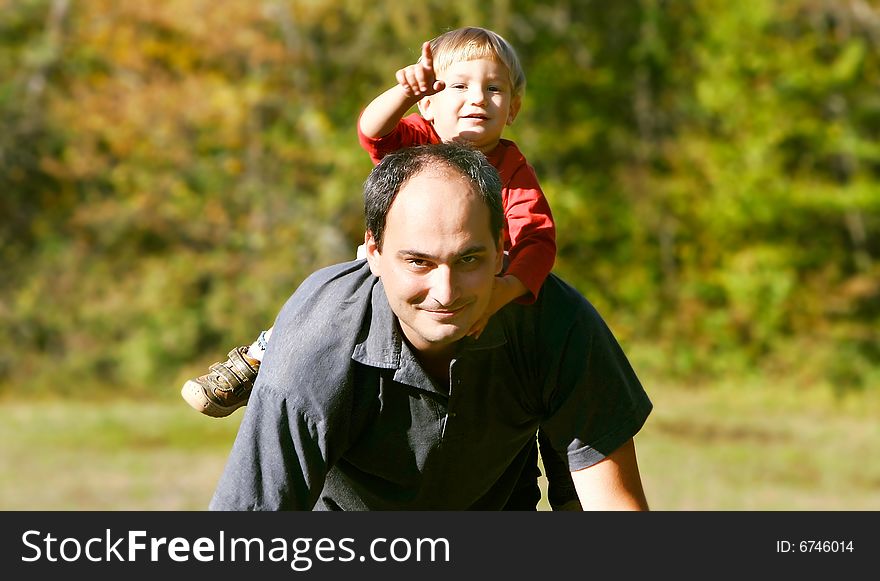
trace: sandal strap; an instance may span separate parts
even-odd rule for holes
[[[210,366],[209,370],[216,374],[217,376],[227,386],[218,385],[217,389],[234,393],[252,387],[254,381],[258,370],[244,359],[243,352],[247,347],[240,347],[230,351],[228,360],[223,362],[218,362]]]
[[[232,364],[234,369],[246,380],[254,381],[258,372],[258,368],[250,364],[244,355],[249,347],[243,346],[234,349],[228,353],[228,359]]]
[[[215,385],[218,390],[231,392],[242,385],[242,378],[225,362],[219,362],[210,366],[209,369],[216,377]]]

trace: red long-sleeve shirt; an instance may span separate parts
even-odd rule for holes
[[[502,138],[498,145],[486,157],[499,173],[502,183],[502,201],[506,225],[504,232],[504,248],[508,253],[509,263],[505,273],[516,276],[526,287],[530,294],[519,297],[518,302],[530,303],[535,300],[545,279],[552,269],[556,256],[555,226],[549,205],[540,187],[536,174],[514,142]],[[416,112],[401,120],[393,131],[385,136],[377,138],[368,137],[362,133],[358,124],[359,143],[369,154],[374,164],[387,154],[408,146],[442,142],[433,127]]]

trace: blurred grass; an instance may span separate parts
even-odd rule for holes
[[[880,510],[880,407],[875,393],[867,392],[838,396],[830,389],[802,389],[786,385],[767,386],[733,382],[699,390],[675,388],[656,389],[651,392],[656,410],[637,439],[639,460],[651,507],[661,510]]]
[[[828,389],[776,386],[771,390],[756,384],[732,383],[697,389],[671,385],[647,386],[656,409],[636,439],[639,462],[649,501],[653,510],[880,510],[880,401],[869,392],[838,398]],[[97,401],[50,399],[0,402],[3,420],[0,424],[0,510],[203,510],[208,504],[243,413],[224,419],[211,419],[193,412],[184,402],[170,397],[146,404],[129,400]]]
[[[10,468],[0,471],[0,510],[201,510],[206,509],[243,413],[218,421],[196,413],[182,401],[162,401],[146,404],[129,400],[103,401],[40,400],[4,403],[0,436],[6,444],[0,450],[0,465]]]

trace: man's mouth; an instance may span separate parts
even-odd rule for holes
[[[465,305],[463,305],[450,309],[451,308],[439,309],[422,308],[420,309],[435,318],[440,319],[445,319],[452,318],[458,315],[463,309]]]

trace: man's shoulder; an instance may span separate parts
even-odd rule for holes
[[[592,304],[582,292],[556,274],[551,272],[546,279],[542,287],[538,300],[545,310],[549,310],[553,312],[567,313],[597,317],[598,313]]]
[[[305,279],[289,298],[281,309],[277,323],[284,321],[301,328],[303,333],[309,333],[308,329],[315,329],[323,326],[323,322],[332,320],[334,328],[341,329],[350,323],[356,325],[360,323],[359,317],[365,305],[369,304],[372,288],[378,280],[371,272],[366,260],[360,259],[354,261],[327,266],[314,272]]]
[[[523,305],[516,303],[511,303],[509,311],[516,321],[515,326],[528,329],[533,333],[544,336],[539,340],[547,340],[551,336],[563,337],[571,328],[577,328],[581,331],[591,332],[605,326],[603,319],[590,301],[576,288],[554,273],[549,273],[535,301],[531,304]]]
[[[291,377],[300,385],[309,385],[308,393],[325,391],[331,394],[332,390],[323,390],[320,385],[341,386],[346,375],[356,339],[369,311],[373,288],[378,280],[371,272],[364,259],[320,268],[305,279],[284,305],[275,321],[271,338],[258,378],[258,385],[271,386],[280,393],[295,392]]]
[[[372,273],[366,260],[360,259],[353,261],[331,265],[319,269],[307,277],[297,289],[291,298],[313,298],[317,296],[323,296],[353,298],[360,294],[369,295],[369,289],[377,279]]]

